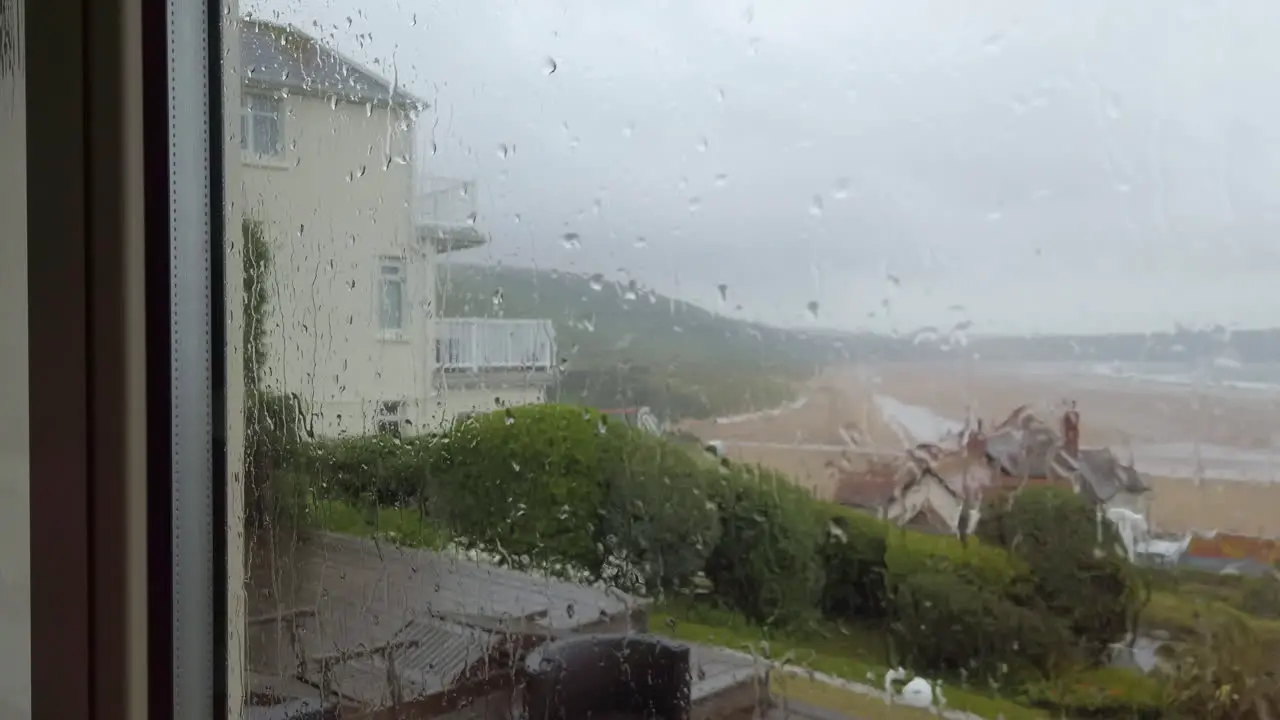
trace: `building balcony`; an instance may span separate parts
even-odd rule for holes
[[[430,244],[437,253],[453,252],[482,246],[488,242],[488,236],[476,226],[477,206],[477,187],[474,181],[434,177],[419,177],[416,183],[413,199],[412,217],[419,241]]]
[[[446,374],[513,373],[552,375],[557,367],[555,333],[552,321],[544,319],[512,319],[452,318],[433,321],[436,369]]]

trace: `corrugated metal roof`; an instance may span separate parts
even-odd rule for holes
[[[389,81],[363,67],[357,62],[326,46],[322,41],[294,27],[256,19],[244,19],[241,23],[241,53],[246,83],[265,87],[295,89],[304,93],[324,96],[333,95],[345,100],[357,102],[391,103],[404,106],[426,107],[424,100],[393,86]]]

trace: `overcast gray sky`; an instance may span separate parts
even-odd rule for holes
[[[786,325],[812,324],[805,306],[819,302],[818,325],[903,331],[969,319],[976,332],[1107,331],[1221,323],[1245,327],[1280,325],[1280,49],[1267,50],[1280,24],[1280,3],[1266,0],[1175,2],[1168,0],[901,0],[748,2],[737,0],[400,0],[274,0],[244,6],[321,36],[435,104],[421,124],[438,153],[420,158],[431,174],[478,179],[482,193],[479,221],[494,237],[490,246],[459,259],[599,272],[718,307],[718,284],[728,285],[726,312]],[[563,233],[579,233],[580,247],[564,247]]]

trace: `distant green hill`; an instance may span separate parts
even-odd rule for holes
[[[776,406],[792,398],[791,383],[811,375],[822,366],[850,359],[853,336],[808,334],[722,316],[699,306],[650,291],[578,274],[525,268],[447,264],[439,273],[443,317],[546,318],[553,321],[564,370],[560,399],[599,405],[645,404],[669,418],[737,412]]]
[[[832,363],[942,360],[975,354],[987,361],[1022,362],[1148,362],[1195,363],[1224,355],[1243,363],[1280,363],[1280,330],[1176,329],[1164,332],[1085,335],[970,337],[963,349],[948,345],[947,332],[902,337],[822,331],[808,332],[779,328],[723,316],[705,308],[643,289],[580,274],[526,268],[446,264],[440,274],[442,314],[447,317],[547,318],[554,322],[563,366],[560,399],[598,405],[646,404],[669,418],[738,412],[777,406],[791,397],[793,383]]]
[[[554,322],[562,355],[571,367],[584,368],[625,363],[676,367],[709,363],[785,373],[812,372],[815,367],[846,357],[850,336],[813,334],[753,323],[720,315],[705,308],[658,293],[572,273],[524,268],[447,264],[438,276],[442,291],[442,315],[449,317],[549,318]]]

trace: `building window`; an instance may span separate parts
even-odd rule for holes
[[[242,151],[256,157],[279,157],[283,155],[283,139],[282,126],[283,102],[281,98],[266,94],[245,92],[242,96],[242,105],[240,139]]]
[[[403,425],[405,421],[404,414],[404,403],[400,401],[383,401],[378,404],[375,420],[377,432],[383,435],[387,435],[397,438],[401,437]]]
[[[378,318],[380,331],[398,333],[404,331],[405,311],[405,268],[402,260],[388,258],[381,261],[378,282]]]

